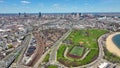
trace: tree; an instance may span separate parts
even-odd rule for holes
[[[10,44],[8,45],[8,49],[13,48],[13,46],[14,45]]]

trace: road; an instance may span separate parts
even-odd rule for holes
[[[75,68],[97,68],[97,65],[100,65],[100,63],[104,62],[104,58],[103,60],[104,55],[104,51],[103,46],[105,45],[102,43],[106,41],[103,41],[103,38],[107,35],[109,34],[105,34],[101,36],[98,38],[98,44],[99,50],[99,54],[96,60],[88,64],[82,66],[74,67]]]
[[[22,59],[25,52],[28,47],[29,44],[32,37],[31,38],[31,34],[30,33],[28,39],[25,39],[28,41],[25,41],[22,43],[23,47],[22,51],[19,57],[18,56],[17,64],[21,64]]]
[[[29,35],[25,37],[24,41],[23,41],[21,46],[18,47],[11,53],[2,60],[3,64],[3,67],[1,68],[9,68],[10,66],[17,57],[17,56],[22,50],[30,38]],[[0,64],[0,66],[1,66],[1,65]]]
[[[72,31],[72,29],[71,29],[61,37],[51,48],[52,48],[50,54],[49,63],[50,61],[52,65],[53,64],[56,63],[57,59],[57,51],[59,47],[63,40],[67,38],[67,37]]]
[[[106,34],[103,35],[98,38],[98,44],[99,50],[99,54],[96,60],[88,64],[82,66],[76,67],[73,68],[97,68],[96,64],[97,65],[98,65],[102,62],[103,62],[104,53],[103,46],[102,41],[103,43],[103,37],[107,36],[106,35]]]
[[[93,68],[97,68],[96,64],[97,65],[98,65],[102,62],[104,62],[103,59],[104,61],[103,57],[104,57],[103,44],[103,37],[104,37],[108,34],[105,34],[100,37],[98,39],[99,53],[99,54],[96,60],[88,64],[82,66],[74,67],[75,68],[88,68],[92,67]],[[60,45],[58,44],[60,44],[62,40],[68,36],[66,35],[62,37],[62,39],[61,39],[57,42],[56,43],[53,48],[50,54],[49,62],[50,64],[54,64],[60,66],[64,68],[69,68],[65,66],[64,65],[59,63],[59,61],[58,63],[56,58],[57,54],[57,51]],[[68,33],[68,35],[69,35],[69,34]]]
[[[38,68],[39,65],[43,60],[45,57],[50,52],[50,58],[49,58],[49,63],[54,62],[55,63],[56,62],[57,50],[59,47],[61,42],[62,43],[63,40],[71,33],[72,29],[71,29],[61,37],[56,43],[54,43],[54,45],[52,47],[50,47],[50,49],[49,49],[41,56],[41,58],[38,60],[38,62],[34,65],[34,68]],[[50,52],[51,51],[51,52]],[[57,65],[57,64],[56,65]]]

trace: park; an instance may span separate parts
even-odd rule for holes
[[[97,41],[100,36],[108,32],[106,31],[108,30],[93,29],[84,29],[80,30],[72,30],[72,31],[68,37],[63,41],[62,42],[62,43],[59,48],[57,52],[57,61],[64,65],[68,67],[76,67],[88,64],[92,62],[97,59],[97,58],[99,54],[99,48],[98,43]]]

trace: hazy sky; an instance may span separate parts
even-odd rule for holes
[[[64,12],[62,13],[67,12],[120,12],[120,0],[0,0],[0,13],[16,13],[21,12],[32,13],[36,13],[40,12],[45,13],[53,13],[56,12],[54,13]]]

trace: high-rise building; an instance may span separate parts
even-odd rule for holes
[[[79,13],[79,16],[81,16],[81,13]]]
[[[79,20],[81,16],[81,13],[71,13],[72,18],[75,19]]]
[[[73,13],[71,13],[72,18],[75,18],[75,14],[76,15],[73,11]]]
[[[79,19],[80,18],[80,14],[78,13],[76,13],[76,18]]]
[[[18,15],[20,18],[21,14],[20,11]]]
[[[76,13],[76,18],[79,19],[80,19],[81,15],[81,13]]]
[[[26,13],[24,11],[24,17],[27,17]]]
[[[40,11],[38,16],[40,19],[42,15]]]

